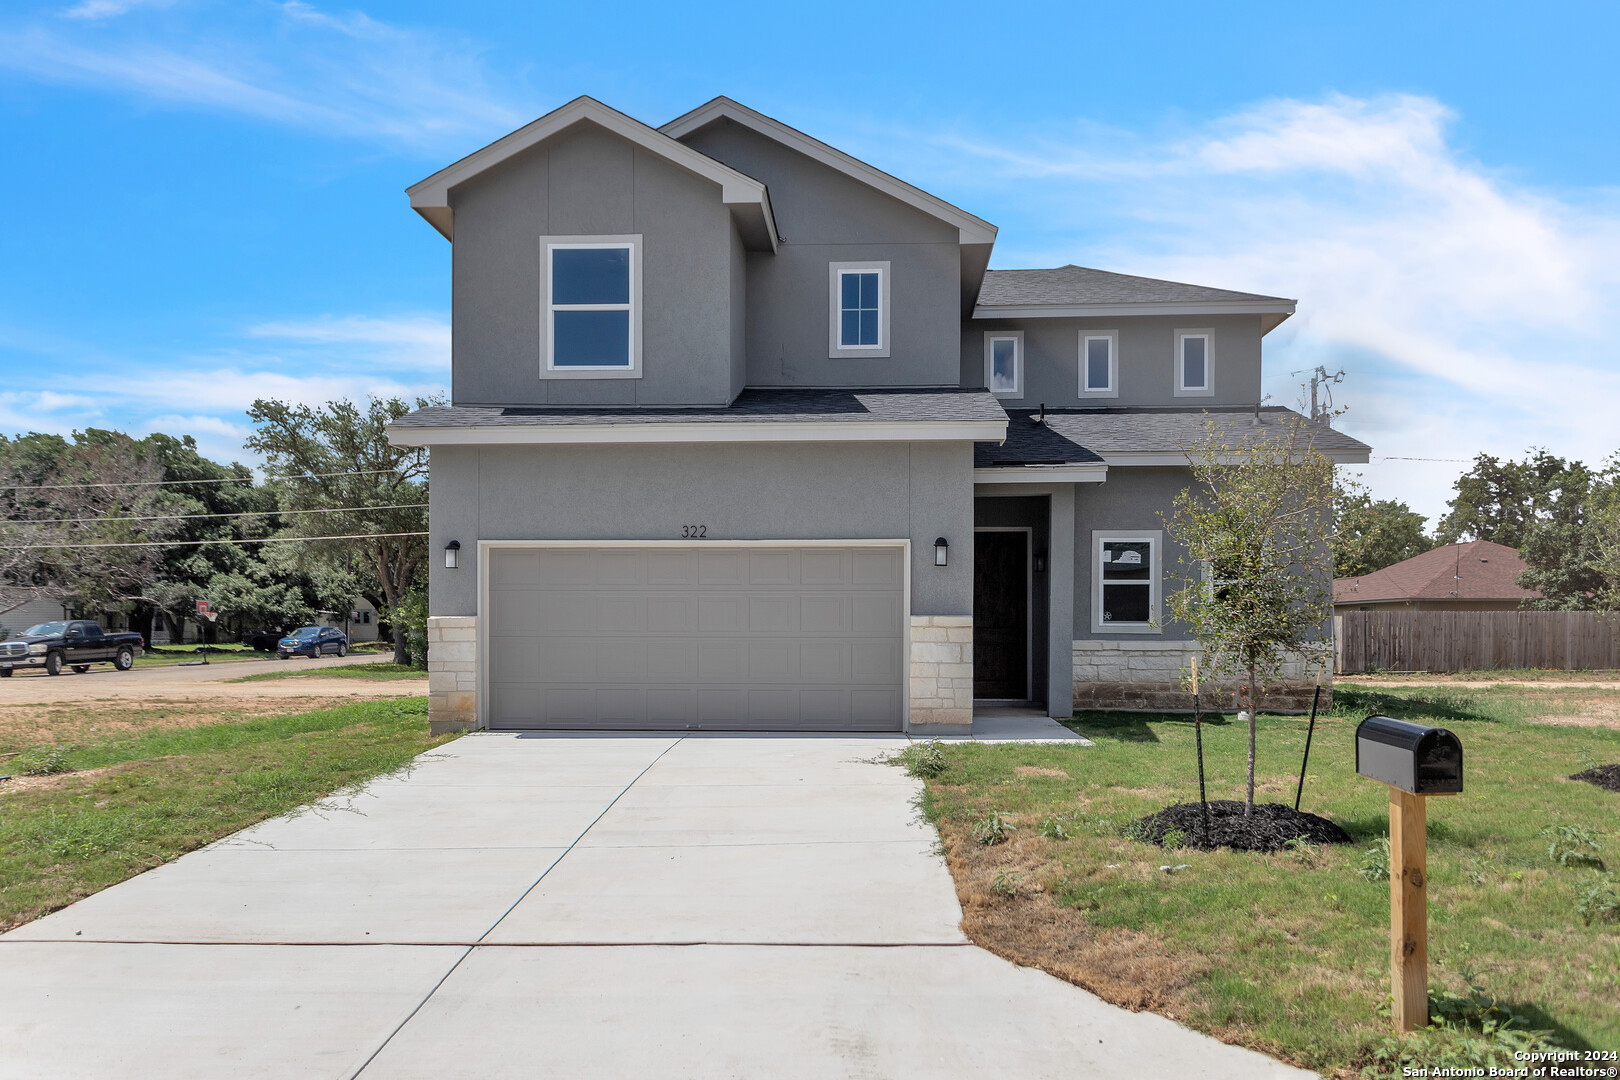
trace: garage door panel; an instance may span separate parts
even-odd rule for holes
[[[644,559],[647,569],[647,581],[650,586],[689,586],[697,584],[697,552],[690,550],[659,550],[645,553]]]
[[[899,642],[888,639],[863,639],[854,646],[852,658],[851,683],[859,685],[867,685],[875,683],[896,684],[902,673]]]
[[[698,642],[690,639],[655,639],[648,642],[646,648],[646,674],[649,679],[658,680],[695,681],[699,678],[698,651]]]
[[[850,630],[846,616],[849,597],[841,595],[815,595],[802,597],[800,603],[801,622],[800,629],[805,634],[842,634]]]
[[[904,560],[897,549],[852,547],[715,547],[707,548],[580,548],[490,551],[488,606],[489,720],[496,727],[777,729],[786,730],[898,730],[903,718]]]
[[[675,633],[686,634],[696,633],[698,629],[698,599],[696,595],[654,595],[647,596],[647,628],[650,633],[665,634]]]
[[[864,635],[897,635],[900,630],[900,617],[901,601],[899,596],[882,593],[856,593],[851,598],[851,629],[853,633]]]
[[[777,549],[749,551],[747,582],[754,586],[790,586],[798,583],[797,569],[798,555],[796,551]]]

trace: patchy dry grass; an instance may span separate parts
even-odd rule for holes
[[[351,699],[301,698],[276,698],[177,696],[171,699],[159,697],[137,703],[121,699],[57,704],[6,705],[0,712],[0,754],[16,752],[32,746],[83,743],[136,733],[197,727],[204,725],[237,723],[247,720],[328,708],[347,703]],[[0,773],[7,772],[4,759],[0,759]]]
[[[1387,831],[1387,789],[1353,774],[1353,721],[1371,710],[1441,723],[1460,734],[1467,756],[1467,792],[1430,803],[1431,982],[1461,994],[1479,978],[1505,1005],[1570,1048],[1620,1049],[1620,923],[1581,920],[1575,900],[1596,870],[1559,867],[1548,858],[1545,827],[1577,824],[1597,831],[1611,869],[1620,863],[1620,796],[1566,777],[1593,763],[1620,762],[1620,731],[1536,723],[1590,707],[1577,691],[1507,688],[1398,691],[1340,686],[1333,715],[1319,720],[1302,807],[1339,823],[1357,843],[1261,855],[1165,849],[1123,837],[1122,825],[1168,803],[1197,799],[1192,726],[1188,717],[1087,713],[1069,723],[1095,746],[966,744],[946,747],[947,768],[927,786],[923,808],[938,825],[972,940],[1017,962],[1040,967],[1128,1008],[1151,1009],[1223,1038],[1332,1074],[1357,1075],[1389,1028],[1377,1011],[1388,993],[1388,882],[1367,882],[1356,872],[1364,850]],[[1261,798],[1292,804],[1306,724],[1302,717],[1261,717],[1259,773]],[[1211,798],[1242,798],[1244,728],[1218,717],[1204,730]],[[975,841],[973,828],[993,813],[1017,827],[992,846]]]
[[[0,784],[0,931],[26,922],[245,827],[406,765],[415,755],[448,739],[428,737],[425,699],[409,698],[346,704],[332,709],[193,726],[137,725],[82,740],[67,748],[69,772]]]

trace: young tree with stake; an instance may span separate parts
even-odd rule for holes
[[[1256,758],[1256,707],[1266,689],[1280,682],[1288,664],[1312,665],[1328,655],[1332,645],[1326,628],[1332,606],[1334,464],[1310,443],[1311,426],[1297,417],[1247,431],[1211,423],[1204,438],[1187,452],[1194,482],[1179,494],[1164,522],[1169,536],[1184,549],[1179,579],[1183,587],[1168,598],[1171,616],[1191,629],[1199,644],[1204,679],[1240,681],[1240,702],[1248,713],[1248,749],[1245,818],[1253,814]]]

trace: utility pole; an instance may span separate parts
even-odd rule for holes
[[[1331,386],[1342,382],[1346,373],[1341,369],[1331,374],[1327,372],[1324,366],[1318,365],[1312,373],[1310,381],[1310,420],[1331,422],[1332,397]],[[1321,387],[1324,400],[1319,405],[1319,387]]]

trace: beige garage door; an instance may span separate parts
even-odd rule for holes
[[[489,550],[488,644],[489,725],[496,728],[900,730],[903,717],[904,559],[898,546],[729,546],[713,543],[697,547],[495,548]]]

